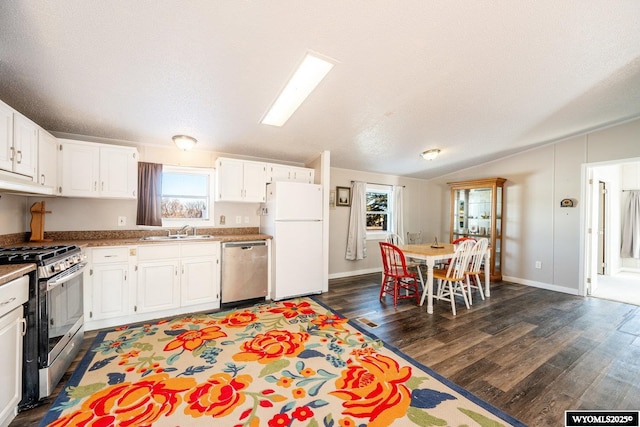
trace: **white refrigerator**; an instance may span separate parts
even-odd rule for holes
[[[322,218],[323,194],[321,185],[295,182],[274,182],[267,185],[266,203],[262,204],[261,232],[273,236],[272,247],[272,266],[271,299],[276,300],[323,292],[323,235]]]

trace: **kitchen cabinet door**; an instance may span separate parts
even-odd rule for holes
[[[137,152],[135,148],[68,140],[60,140],[61,148],[61,159],[59,173],[62,182],[60,192],[63,196],[86,197],[96,197],[130,199],[136,199],[137,183]]]
[[[38,182],[41,186],[56,192],[57,190],[57,165],[58,143],[56,138],[42,129],[38,129]]]
[[[0,395],[0,426],[8,425],[15,416],[17,412],[17,406],[22,397],[22,385],[23,329],[23,310],[21,306],[0,317],[0,348],[2,348],[2,363],[0,363]]]
[[[180,264],[178,259],[172,260],[138,262],[137,287],[137,301],[135,309],[136,313],[144,313],[177,308],[180,306],[180,281],[179,270]]]
[[[220,251],[220,242],[208,243],[181,244],[181,262],[182,266],[181,285],[181,305],[182,307],[219,301]]]
[[[219,293],[216,284],[215,278],[218,265],[217,260],[212,257],[194,257],[190,258],[186,258],[182,260],[181,297],[181,307],[212,302],[219,300]]]
[[[243,161],[231,159],[218,159],[216,162],[216,178],[215,183],[216,187],[216,191],[215,195],[216,201],[243,201],[243,196],[244,166]]]
[[[93,321],[123,316],[132,313],[132,308],[129,299],[130,288],[129,283],[129,263],[112,263],[114,264],[93,265],[93,275],[91,285],[91,306],[88,314],[89,320]]]
[[[37,169],[38,126],[38,125],[17,112],[14,115],[14,128],[13,132],[14,144],[14,172],[32,178],[36,177]]]
[[[66,140],[61,140],[61,147],[60,171],[61,181],[61,189],[60,193],[64,196],[83,197],[98,197],[98,186],[100,154],[98,146],[85,143]]]
[[[291,181],[297,182],[308,183],[314,183],[314,170],[309,168],[296,167],[292,167],[291,172]]]
[[[266,166],[264,163],[252,162],[245,162],[244,167],[244,201],[249,202],[266,202]]]
[[[313,183],[315,170],[307,168],[275,164],[268,164],[267,170],[268,172],[267,182],[275,182],[288,181],[308,183]]]
[[[216,178],[215,182],[216,188],[215,197],[216,201],[253,202],[264,202],[266,195],[266,164],[261,162],[255,162],[224,158],[219,158],[216,162]]]
[[[101,197],[118,198],[135,198],[137,189],[137,151],[135,148],[103,146],[100,147],[100,186],[99,191]]]
[[[0,169],[13,172],[13,157],[12,153],[13,147],[13,115],[14,111],[12,108],[0,101]]]

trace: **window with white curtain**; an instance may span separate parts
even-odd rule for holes
[[[366,184],[366,220],[367,238],[378,239],[385,238],[388,233],[391,232],[391,225],[393,222],[393,199],[392,194],[393,190],[393,186],[374,184]]]

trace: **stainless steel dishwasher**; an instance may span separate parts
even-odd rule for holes
[[[222,244],[221,289],[221,303],[228,303],[250,299],[266,297],[268,288],[268,247],[266,241],[249,241],[247,242],[228,242]]]

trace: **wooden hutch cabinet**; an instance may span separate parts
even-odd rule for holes
[[[450,241],[463,237],[471,237],[477,239],[485,237],[489,239],[491,254],[490,277],[492,282],[502,280],[503,197],[504,178],[488,178],[482,179],[447,183],[451,188]]]

